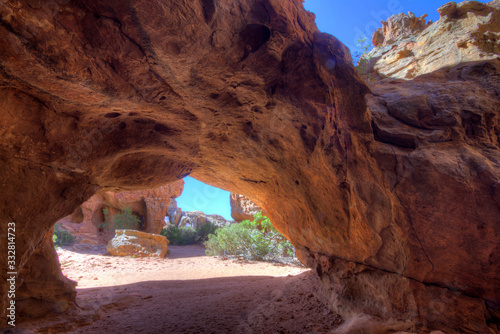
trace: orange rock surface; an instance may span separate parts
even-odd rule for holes
[[[61,277],[54,249],[46,246],[54,222],[70,214],[98,191],[138,190],[167,184],[188,175],[220,188],[252,198],[261,205],[277,229],[292,241],[300,258],[320,275],[324,301],[347,321],[362,313],[370,319],[391,319],[394,331],[442,330],[447,333],[488,331],[499,319],[500,139],[500,60],[467,63],[441,69],[408,82],[388,80],[370,89],[353,66],[349,50],[333,36],[318,32],[313,15],[305,11],[300,0],[184,1],[48,1],[41,3],[8,0],[0,4],[0,140],[0,235],[7,235],[7,222],[16,222],[16,269],[23,280],[24,299],[38,299],[46,311],[72,298],[72,286]],[[7,272],[6,258],[0,259],[0,271]],[[5,313],[7,298],[2,294],[0,309]],[[0,254],[6,254],[7,242],[0,243]]]
[[[100,228],[105,220],[103,209],[107,209],[111,217],[125,208],[131,209],[132,213],[144,220],[143,225],[140,229],[146,232],[151,233],[159,234],[165,223],[164,219],[167,213],[167,209],[172,199],[180,196],[182,192],[184,184],[183,179],[170,184],[156,188],[151,189],[121,192],[117,193],[113,192],[105,192],[96,194],[84,203],[70,215],[58,221],[61,226],[77,237],[77,242],[88,244],[106,244],[114,235],[114,226],[108,226],[105,228]]]

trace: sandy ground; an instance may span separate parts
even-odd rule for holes
[[[5,333],[210,333],[327,333],[342,321],[337,315],[329,311],[316,297],[318,281],[315,275],[306,268],[238,260],[227,260],[206,256],[202,246],[170,246],[171,254],[165,259],[151,258],[115,257],[108,254],[103,246],[89,248],[78,245],[72,248],[59,248],[58,253],[63,273],[69,278],[78,282],[77,307],[61,315],[21,323]]]

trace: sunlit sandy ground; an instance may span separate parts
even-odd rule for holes
[[[152,258],[116,257],[108,255],[104,247],[87,247],[78,245],[74,247],[59,248],[58,253],[63,273],[69,278],[78,282],[77,307],[64,314],[49,318],[27,322],[18,326],[11,333],[232,333],[326,333],[339,324],[340,318],[332,313],[317,298],[318,281],[315,275],[307,268],[259,262],[251,262],[240,260],[223,260],[219,258],[206,256],[202,246],[170,246],[171,254],[166,259]]]

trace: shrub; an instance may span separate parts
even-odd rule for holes
[[[162,230],[160,234],[164,236],[169,240],[171,245],[186,245],[196,243],[196,232],[194,228],[190,227],[178,227],[174,225],[170,225],[170,226]]]
[[[205,241],[208,239],[208,235],[215,232],[218,228],[217,225],[211,223],[207,223],[200,226],[195,229],[191,227],[183,226],[185,227],[178,227],[174,225],[171,225],[166,228],[162,229],[160,234],[164,236],[169,240],[171,245],[184,245],[193,244]]]
[[[208,238],[209,235],[215,233],[215,231],[220,228],[215,224],[209,222],[197,227],[196,232],[198,237],[198,241],[196,242],[204,242],[209,239]]]
[[[112,226],[116,229],[125,229],[138,230],[141,221],[137,216],[133,214],[131,209],[127,207],[124,207],[121,212],[117,214],[111,219],[110,212],[109,214],[109,209],[105,208],[103,210],[104,215],[105,219],[99,226],[99,228],[109,230]]]
[[[56,224],[54,228],[54,233],[52,238],[54,243],[56,246],[67,245],[73,244],[76,238],[76,237],[72,235],[69,231],[62,229],[59,224]]]
[[[227,227],[223,227],[219,229],[213,234],[209,235],[208,239],[205,243],[207,255],[217,255],[230,256],[228,255],[242,256],[247,259],[273,261],[280,261],[284,258],[294,258],[294,249],[290,242],[280,233],[273,227],[269,219],[258,212],[254,217],[253,221],[246,220],[240,223],[234,223]]]

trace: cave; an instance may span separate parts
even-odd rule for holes
[[[75,297],[74,285],[62,276],[50,236],[54,222],[70,214],[97,191],[135,190],[168,184],[189,175],[207,184],[254,199],[266,212],[277,229],[293,243],[302,262],[314,269],[321,279],[325,303],[346,319],[362,313],[374,319],[393,319],[401,330],[437,329],[457,333],[462,331],[479,332],[499,322],[500,255],[498,248],[500,205],[500,138],[499,59],[481,60],[443,68],[409,81],[389,80],[377,88],[370,87],[353,66],[349,49],[334,37],[318,31],[312,14],[304,10],[301,1],[249,0],[137,2],[52,0],[36,5],[30,0],[1,4],[0,46],[0,171],[0,235],[7,236],[9,223],[15,223],[15,267],[10,267],[5,256],[0,260],[2,292],[8,290],[7,272],[16,272],[23,283],[16,296],[19,313],[32,318],[55,305],[70,305]],[[3,327],[9,301],[3,292],[0,301]],[[7,254],[8,244],[2,236],[1,254]],[[428,305],[444,305],[438,311]]]

